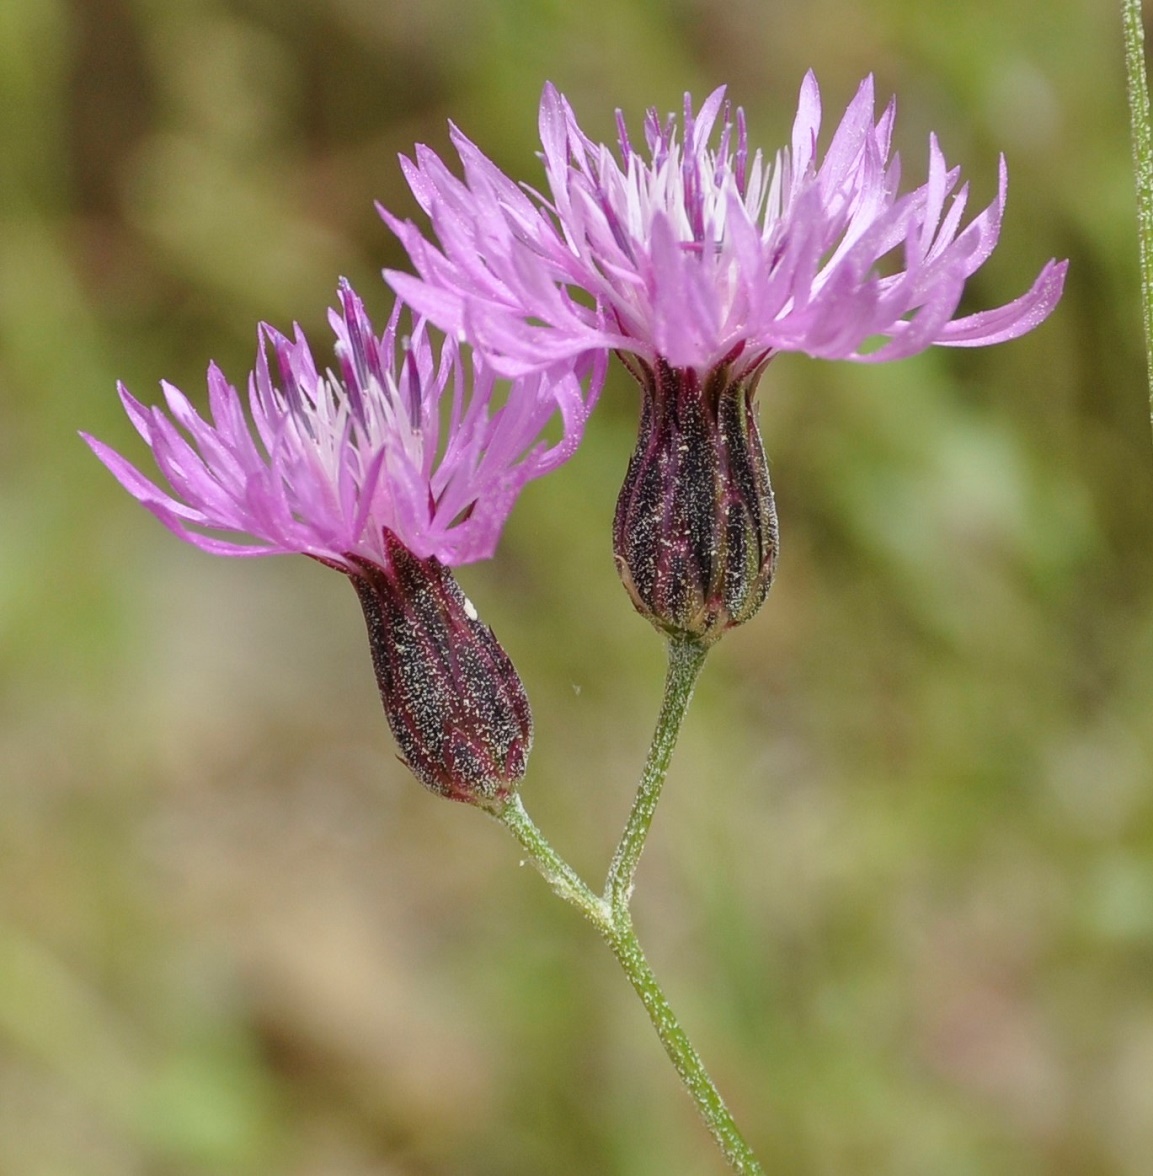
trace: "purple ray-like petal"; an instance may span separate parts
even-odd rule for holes
[[[541,96],[539,123],[547,193],[515,186],[455,127],[452,136],[465,172],[460,180],[426,147],[403,165],[414,194],[431,221],[434,238],[381,210],[407,249],[416,274],[385,273],[402,296],[446,331],[463,334],[499,371],[519,377],[600,346],[634,353],[650,364],[660,357],[676,367],[707,369],[738,352],[754,365],[780,349],[870,362],[912,354],[934,344],[973,346],[1010,339],[1041,323],[1059,299],[1065,266],[1050,261],[1028,294],[1000,308],[954,319],[964,281],[988,259],[1000,232],[1007,184],[1002,160],[997,199],[965,225],[966,190],[931,136],[926,184],[899,195],[900,163],[890,152],[896,109],[892,101],[876,116],[873,78],[863,79],[820,157],[821,95],[811,71],[802,82],[790,143],[771,164],[749,152],[743,110],[733,116],[719,88],[695,112],[688,96],[680,122],[647,114],[642,154],[618,112],[618,153],[585,137],[566,98],[549,83]]]
[[[407,336],[399,335],[400,308],[395,309],[383,334],[377,335],[357,294],[342,280],[339,291],[340,312],[332,312],[337,371],[320,372],[298,327],[292,339],[262,325],[257,363],[249,381],[247,415],[239,393],[213,364],[208,373],[210,420],[202,416],[178,388],[164,384],[167,409],[145,407],[121,386],[124,409],[152,453],[161,477],[154,482],[108,445],[86,434],[81,435],[122,486],[174,533],[208,553],[232,555],[302,553],[357,574],[362,561],[388,567],[386,530],[420,559],[434,557],[451,566],[491,556],[516,496],[527,481],[553,469],[574,451],[604,378],[604,362],[578,352],[561,356],[546,370],[535,369],[499,385],[497,372],[478,355],[465,353],[454,338],[435,344],[423,318],[416,317]],[[562,440],[549,447],[540,434],[556,413],[561,422]],[[449,431],[442,433],[441,398],[450,395]]]

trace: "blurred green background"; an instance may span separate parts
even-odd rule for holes
[[[761,616],[722,643],[707,669],[641,872],[636,915],[656,968],[769,1172],[801,1176],[1148,1176],[1153,1147],[1153,461],[1142,363],[1119,18],[1103,0],[674,0],[423,0],[4,0],[0,5],[0,1172],[5,1176],[660,1176],[721,1170],[641,1011],[596,936],[546,890],[494,823],[428,795],[398,766],[378,702],[354,594],[334,574],[305,560],[219,561],[179,543],[126,497],[75,436],[82,427],[144,458],[114,396],[117,377],[147,401],[165,376],[199,397],[210,356],[239,382],[250,368],[258,319],[328,335],[323,316],[343,272],[383,316],[382,265],[403,263],[372,205],[413,213],[395,158],[419,140],[444,150],[451,117],[514,174],[536,182],[535,103],[547,77],[567,92],[591,135],[609,136],[617,105],[631,118],[726,82],[767,150],[785,142],[802,73],[813,66],[834,119],[867,71],[900,100],[897,134],[909,180],[921,182],[930,130],[973,182],[975,208],[993,198],[997,152],[1009,157],[1010,197],[1001,247],[971,286],[971,309],[1015,298],[1050,255],[1073,259],[1065,302],[1033,336],[981,352],[938,351],[881,368],[778,358],[762,383],[762,415],[784,533],[780,577]],[[536,710],[538,740],[524,795],[536,819],[587,876],[600,879],[626,811],[660,693],[661,643],[630,610],[612,567],[608,529],[636,424],[636,392],[617,374],[573,463],[525,492],[496,560],[461,577],[521,668]]]

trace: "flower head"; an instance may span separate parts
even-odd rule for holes
[[[468,361],[452,337],[436,348],[419,318],[407,339],[399,336],[400,303],[378,337],[357,294],[342,281],[339,312],[330,315],[336,338],[336,370],[319,371],[299,326],[292,340],[266,325],[248,391],[249,422],[239,395],[214,364],[208,374],[210,421],[200,415],[176,387],[163,385],[168,409],[146,408],[121,386],[121,400],[171,489],[162,489],[116,452],[91,436],[84,439],[125,488],[176,534],[207,552],[228,555],[303,553],[347,573],[362,604],[378,686],[391,729],[411,771],[436,794],[489,808],[505,805],[525,771],[532,740],[532,719],[524,688],[509,658],[451,576],[450,567],[490,556],[517,494],[528,480],[552,470],[573,453],[603,378],[603,361],[584,360],[515,378],[498,405],[495,373],[477,355]],[[542,430],[559,410],[563,437],[551,447],[541,439]]]
[[[432,222],[440,248],[424,239],[414,225],[381,211],[410,254],[418,276],[389,272],[387,278],[402,295],[446,330],[460,331],[507,373],[528,371],[595,348],[611,348],[703,373],[724,362],[748,373],[779,351],[872,362],[909,356],[932,344],[978,346],[1015,338],[1043,321],[1061,296],[1066,264],[1050,261],[1025,295],[997,309],[955,318],[966,280],[986,261],[998,238],[1006,192],[1004,160],[995,202],[962,226],[968,191],[931,137],[927,183],[899,196],[900,164],[889,152],[896,107],[892,101],[876,119],[872,77],[860,84],[821,161],[816,150],[822,109],[817,82],[810,72],[802,84],[791,144],[770,162],[749,147],[743,110],[733,113],[719,88],[695,112],[687,95],[681,127],[650,110],[644,125],[644,151],[635,146],[619,113],[618,154],[584,135],[567,100],[549,84],[541,97],[540,126],[549,199],[514,185],[456,127],[451,131],[465,174],[458,180],[427,147],[402,162],[414,193]]]
[[[168,410],[142,405],[121,384],[120,399],[171,489],[163,489],[103,442],[85,435],[88,444],[125,488],[177,535],[205,551],[221,555],[305,554],[355,574],[360,560],[388,568],[387,530],[416,556],[456,566],[491,556],[515,498],[526,482],[556,468],[574,452],[601,381],[596,370],[586,393],[573,364],[516,378],[498,406],[498,377],[476,354],[468,359],[451,336],[436,349],[422,319],[401,336],[399,302],[383,334],[378,337],[357,294],[342,281],[339,312],[329,314],[336,337],[336,370],[319,370],[299,326],[291,339],[265,324],[260,330],[261,345],[248,388],[249,424],[240,395],[214,364],[208,370],[210,420],[201,416],[175,386],[163,384]],[[550,447],[540,434],[558,411],[564,435]]]
[[[757,383],[769,360],[780,351],[871,362],[907,357],[931,345],[978,346],[1015,338],[1042,322],[1060,299],[1067,263],[1050,261],[1024,296],[993,310],[957,317],[966,281],[988,258],[999,236],[1007,185],[1004,160],[995,201],[964,224],[968,191],[931,136],[927,182],[900,195],[900,159],[890,153],[896,103],[876,115],[872,77],[861,83],[820,159],[821,101],[812,72],[803,80],[790,146],[769,160],[749,150],[745,116],[716,89],[696,112],[686,94],[682,121],[647,114],[643,148],[635,146],[619,111],[617,152],[585,136],[566,98],[548,84],[539,113],[548,197],[514,184],[454,126],[452,137],[464,169],[460,180],[425,146],[402,163],[414,194],[430,220],[438,243],[382,209],[381,213],[406,246],[417,273],[385,273],[399,293],[444,329],[459,333],[507,375],[523,374],[584,355],[616,350],[643,389],[641,429],[614,517],[614,554],[635,607],[670,637],[708,643],[755,614],[769,590],[777,560],[777,518],[754,406]]]

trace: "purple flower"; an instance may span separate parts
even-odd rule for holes
[[[497,376],[477,355],[467,359],[451,336],[436,349],[421,319],[407,338],[399,333],[401,304],[378,338],[355,291],[341,282],[341,313],[329,312],[336,339],[337,370],[320,371],[298,326],[293,340],[263,324],[257,364],[248,386],[249,423],[239,394],[215,364],[208,369],[210,420],[201,416],[177,388],[163,384],[168,410],[145,407],[121,385],[120,396],[128,415],[148,446],[170,490],[163,489],[100,440],[84,435],[89,445],[125,488],[177,535],[207,552],[236,556],[301,553],[354,573],[362,561],[388,568],[387,529],[415,556],[455,566],[490,557],[516,497],[526,482],[556,468],[574,452],[602,380],[598,370],[587,393],[573,364],[516,378],[497,408]],[[550,446],[541,439],[542,430],[559,411],[562,438]]]
[[[669,638],[709,644],[756,613],[767,595],[777,563],[778,522],[755,405],[757,383],[770,359],[782,350],[871,363],[910,356],[932,344],[975,347],[1015,338],[1045,320],[1061,296],[1067,263],[1049,261],[1026,294],[997,309],[956,317],[966,281],[988,258],[999,234],[1007,187],[1003,159],[996,201],[963,226],[968,191],[931,136],[927,183],[899,196],[900,160],[890,154],[895,102],[875,118],[872,77],[863,82],[818,161],[821,104],[816,78],[809,72],[802,83],[791,145],[768,163],[759,151],[750,156],[743,110],[732,112],[718,88],[695,114],[686,94],[682,127],[650,110],[644,125],[645,152],[636,149],[618,112],[618,155],[584,135],[565,97],[546,84],[539,113],[549,198],[511,182],[454,126],[451,134],[465,172],[460,180],[425,146],[402,163],[414,195],[430,219],[439,245],[427,241],[414,225],[380,211],[407,248],[417,274],[385,273],[398,292],[443,329],[462,335],[506,375],[522,375],[566,359],[615,349],[644,391],[639,436],[617,504],[613,533],[617,567],[636,608]]]
[[[524,774],[532,739],[532,719],[524,688],[509,658],[452,577],[449,568],[490,556],[517,494],[527,481],[554,469],[573,453],[603,379],[603,360],[584,360],[521,376],[500,392],[493,371],[475,353],[469,361],[452,337],[436,348],[420,319],[407,339],[399,335],[400,303],[378,338],[355,291],[340,283],[341,313],[332,312],[338,371],[319,371],[299,327],[292,340],[265,325],[248,392],[249,422],[240,396],[214,364],[208,374],[210,421],[199,414],[177,388],[164,384],[168,410],[145,407],[120,386],[121,401],[171,490],[163,489],[116,452],[88,435],[86,441],[124,487],[177,535],[207,552],[226,555],[302,553],[347,573],[362,604],[383,708],[405,761],[422,783],[440,795],[493,809],[505,804]],[[552,446],[541,439],[542,430],[559,411],[562,437]]]
[[[1060,298],[1067,263],[1049,261],[1027,294],[1000,308],[954,318],[967,280],[988,257],[998,238],[1007,189],[1004,161],[996,200],[962,228],[967,191],[931,136],[927,183],[899,196],[900,164],[889,152],[896,107],[891,101],[875,122],[872,77],[861,83],[820,162],[815,148],[822,117],[817,81],[810,72],[802,84],[790,149],[779,151],[772,163],[749,151],[743,110],[733,116],[718,88],[695,115],[687,95],[681,136],[672,116],[664,123],[650,110],[644,128],[646,152],[636,150],[618,113],[619,157],[583,134],[566,99],[548,84],[540,106],[540,128],[550,200],[510,182],[455,126],[451,133],[465,172],[460,181],[424,146],[402,162],[414,194],[432,222],[440,248],[424,239],[414,225],[381,212],[407,248],[419,276],[389,271],[385,276],[404,297],[448,332],[461,332],[505,373],[522,373],[595,348],[611,348],[703,374],[724,361],[748,373],[779,351],[873,362],[909,356],[932,344],[979,346],[1018,337],[1045,319]]]

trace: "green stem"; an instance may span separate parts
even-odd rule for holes
[[[514,796],[493,813],[510,831],[555,893],[578,909],[594,925],[615,956],[640,999],[676,1071],[733,1171],[742,1176],[764,1176],[764,1172],[747,1144],[696,1051],[673,1012],[639,944],[628,905],[635,874],[679,731],[708,649],[695,642],[672,641],[664,696],[652,743],[635,801],[610,868],[604,896],[597,895],[553,848],[528,815],[519,796]]]
[[[493,815],[506,826],[529,856],[530,860],[558,896],[579,909],[604,937],[612,931],[612,916],[607,902],[593,891],[555,850],[529,816],[519,796],[514,794],[501,810],[496,811]]]
[[[494,815],[508,828],[555,893],[582,912],[596,928],[617,959],[642,1002],[666,1052],[706,1124],[732,1168],[740,1176],[764,1176],[763,1170],[742,1136],[701,1059],[679,1023],[649,965],[638,940],[628,908],[617,909],[595,893],[558,854],[526,812],[519,796],[514,796]]]
[[[733,1171],[741,1176],[764,1176],[764,1171],[745,1140],[689,1038],[678,1022],[643,952],[627,910],[614,913],[614,932],[604,937],[641,1000],[667,1054],[712,1135]]]
[[[635,875],[667,773],[676,741],[709,647],[692,640],[674,638],[669,640],[668,661],[663,698],[651,745],[631,811],[611,863],[606,881],[605,896],[615,912],[626,911],[635,883]]]
[[[1130,121],[1138,206],[1139,255],[1142,286],[1143,318],[1150,397],[1151,418],[1153,418],[1153,134],[1151,130],[1150,105],[1144,51],[1144,37],[1141,0],[1122,0],[1122,11]]]

